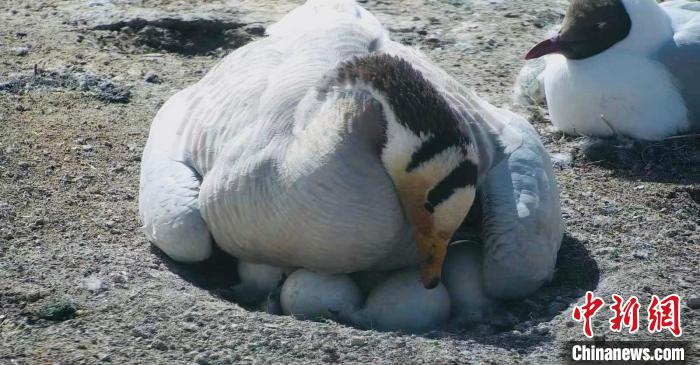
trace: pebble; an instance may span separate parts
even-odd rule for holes
[[[263,36],[265,33],[265,28],[263,25],[258,23],[253,23],[255,24],[250,24],[244,27],[244,29],[247,33],[258,36]]]
[[[633,253],[633,257],[641,260],[645,260],[648,259],[649,255],[649,252],[645,251],[637,251]]]
[[[148,72],[150,73],[147,73],[144,79],[145,82],[157,84],[161,82],[161,81],[158,75],[152,72]]]
[[[550,333],[550,329],[546,324],[542,323],[538,324],[533,330],[534,333],[542,336],[547,335]]]
[[[169,349],[168,345],[164,342],[160,340],[156,340],[153,344],[152,347],[158,350],[164,351]]]
[[[83,279],[81,283],[84,288],[88,290],[96,293],[101,291],[106,290],[106,288],[103,280],[98,277],[94,275],[92,275],[88,277]]]
[[[27,47],[17,47],[13,50],[16,56],[26,56],[29,52],[29,48]]]
[[[573,164],[573,156],[569,153],[552,153],[550,155],[552,162],[553,166],[561,169],[570,168]]]
[[[700,309],[700,297],[694,297],[689,299],[688,299],[687,303],[688,307],[695,310]]]
[[[97,355],[98,360],[102,362],[111,362],[111,357],[110,355],[105,353],[102,353]]]
[[[360,337],[353,337],[350,342],[352,346],[364,346],[367,344],[366,340]]]
[[[123,272],[114,272],[110,274],[110,278],[112,282],[122,284],[127,282],[128,280],[128,276],[126,272],[122,271]]]
[[[125,103],[129,102],[131,94],[129,88],[121,86],[115,84],[110,81],[104,81],[97,86],[98,90],[97,95],[99,99],[107,102],[116,103]]]
[[[47,305],[38,310],[38,316],[43,319],[55,321],[63,321],[75,317],[77,309],[75,304],[69,300],[61,300]]]

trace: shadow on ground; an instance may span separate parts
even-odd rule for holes
[[[528,298],[521,300],[502,303],[495,310],[495,314],[478,322],[465,322],[453,321],[442,330],[424,334],[427,338],[457,338],[516,350],[520,352],[528,352],[541,344],[552,340],[547,323],[564,311],[588,290],[594,290],[598,285],[600,274],[598,266],[582,242],[573,237],[566,235],[558,255],[555,275],[552,282]],[[229,288],[238,282],[236,269],[237,259],[217,249],[212,258],[203,263],[192,265],[187,265],[174,262],[153,245],[151,251],[161,258],[164,264],[172,271],[195,286],[205,289],[224,300],[233,301]]]
[[[673,137],[662,141],[638,141],[611,139],[584,138],[579,145],[579,156],[582,160],[613,171],[616,177],[628,180],[682,184],[693,184],[700,183],[700,134],[691,136]]]

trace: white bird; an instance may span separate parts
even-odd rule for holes
[[[484,286],[493,298],[527,295],[551,277],[562,233],[557,187],[548,156],[531,126],[522,117],[484,102],[417,51],[393,41],[375,17],[351,0],[309,0],[268,29],[268,36],[232,52],[200,81],[169,99],[155,117],[143,156],[139,208],[147,238],[176,261],[197,263],[210,257],[213,243],[244,262],[303,269],[329,275],[420,266],[423,287],[438,287],[448,243],[468,213],[478,193],[484,206],[483,231],[485,237]]]
[[[544,79],[546,97],[553,124],[565,133],[602,137],[619,136],[645,140],[657,140],[673,135],[698,129],[700,125],[700,32],[700,4],[686,1],[675,1],[659,4],[654,0],[572,0],[558,35],[535,46],[525,58],[531,59],[551,54],[546,60]]]

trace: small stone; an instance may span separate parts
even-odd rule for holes
[[[84,288],[90,291],[95,293],[100,292],[107,289],[106,288],[103,280],[98,277],[94,275],[92,275],[88,277],[83,279],[81,283]]]
[[[569,153],[553,153],[550,155],[553,166],[561,169],[570,168],[573,164],[573,156]]]
[[[552,134],[559,133],[561,133],[561,130],[555,126],[553,125],[549,125],[545,127],[545,131]]]
[[[13,49],[13,50],[16,56],[26,56],[29,52],[29,48],[25,47],[17,47]]]
[[[72,301],[68,300],[61,300],[45,306],[38,310],[38,316],[43,319],[55,321],[63,321],[69,319],[74,318],[77,310],[76,305]]]
[[[97,359],[102,362],[111,362],[111,357],[109,354],[103,353],[101,353],[97,355]]]
[[[161,82],[161,81],[158,75],[152,72],[148,72],[150,73],[147,73],[144,79],[145,82],[157,84]]]
[[[101,100],[106,102],[115,103],[128,103],[131,95],[129,88],[123,86],[119,86],[114,83],[110,81],[106,81],[99,84],[97,88],[97,97]]]
[[[198,353],[194,358],[194,362],[201,365],[205,365],[209,363],[209,361],[208,356],[204,353]]]
[[[110,274],[110,280],[115,283],[119,284],[123,284],[127,282],[128,281],[128,277],[127,273],[122,271],[123,272],[115,272]]]
[[[94,150],[94,146],[89,144],[88,144],[81,146],[81,147],[84,152],[89,152]]]
[[[695,310],[700,309],[700,297],[694,297],[687,300],[687,306],[690,308]]]
[[[542,323],[538,324],[533,330],[534,333],[543,336],[547,335],[550,333],[550,329],[546,324]]]
[[[646,251],[641,251],[641,250],[633,253],[633,257],[641,260],[645,260],[648,259],[649,255],[650,254]]]
[[[352,346],[364,346],[368,343],[363,338],[359,337],[353,337],[350,342]]]
[[[265,28],[262,24],[254,23],[255,24],[250,24],[246,26],[245,26],[244,30],[251,35],[262,36],[265,34]]]
[[[441,42],[440,38],[439,38],[436,36],[430,36],[426,38],[426,42],[433,44],[440,44]]]
[[[165,342],[158,340],[157,340],[153,343],[152,347],[158,350],[159,350],[163,351],[168,350],[168,346]]]

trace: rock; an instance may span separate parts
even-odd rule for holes
[[[97,359],[102,362],[111,362],[111,357],[109,354],[103,353],[101,353],[97,355]]]
[[[350,342],[351,345],[357,347],[365,346],[367,343],[368,342],[364,339],[360,337],[353,337]]]
[[[17,47],[13,49],[14,54],[17,56],[26,56],[29,52],[29,48],[27,47]]]
[[[550,333],[550,329],[546,324],[542,323],[538,324],[533,330],[533,333],[543,336],[547,335]]]
[[[164,342],[160,340],[155,340],[152,346],[152,347],[159,350],[163,351],[168,350],[168,345]]]
[[[553,166],[562,169],[570,168],[573,164],[573,156],[569,153],[551,153],[550,156]]]
[[[128,281],[128,277],[127,273],[122,271],[123,272],[114,272],[110,274],[110,278],[112,282],[120,284],[126,283]]]
[[[97,293],[106,290],[106,287],[103,280],[95,275],[92,275],[83,279],[81,282],[81,286],[90,291]]]
[[[252,35],[259,36],[263,36],[265,33],[265,27],[261,24],[257,23],[253,23],[248,25],[244,27],[244,30],[248,33]]]
[[[125,103],[129,102],[131,94],[129,89],[125,87],[116,85],[110,81],[106,81],[99,84],[97,89],[97,95],[100,100],[112,103]]]
[[[633,257],[641,260],[645,260],[649,258],[649,253],[648,251],[640,250],[639,251],[635,251],[633,254]]]
[[[700,309],[700,297],[694,297],[689,299],[688,298],[687,303],[688,307],[695,310]]]
[[[68,300],[61,300],[45,306],[38,310],[37,313],[38,317],[44,319],[54,321],[62,321],[74,318],[77,310],[76,305],[72,301]]]
[[[145,82],[157,84],[161,83],[161,81],[158,75],[152,72],[148,72],[144,78],[144,80]]]

